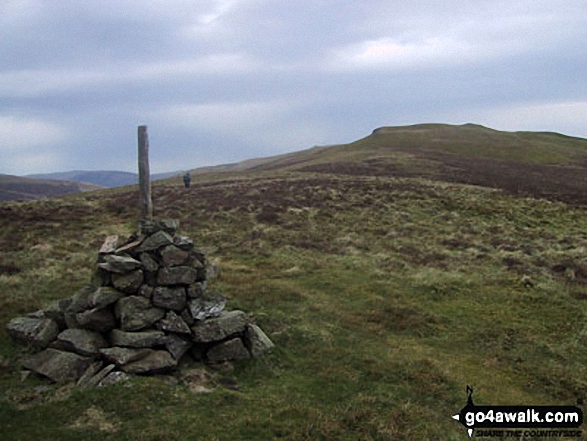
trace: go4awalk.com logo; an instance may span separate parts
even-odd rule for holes
[[[576,406],[478,406],[473,403],[472,393],[473,389],[467,385],[467,403],[458,414],[451,416],[465,426],[470,439],[474,436],[493,437],[502,437],[516,439],[532,437],[557,438],[578,438],[582,436],[582,432],[579,428],[583,422],[583,410]]]

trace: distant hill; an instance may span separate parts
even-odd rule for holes
[[[0,174],[0,201],[8,201],[31,200],[55,197],[100,189],[105,187],[94,184],[52,180],[33,179],[29,178]]]
[[[138,174],[129,172],[117,171],[77,171],[57,172],[56,173],[38,174],[27,175],[27,177],[35,179],[61,180],[82,183],[90,183],[110,188],[138,184]],[[150,179],[154,180],[165,179],[181,172],[173,172],[157,174],[152,174]]]
[[[325,147],[316,147],[306,150],[272,157],[246,161],[240,163],[194,170],[194,173],[209,172],[260,172],[277,171],[374,176],[421,177],[440,181],[478,185],[502,189],[517,195],[529,195],[572,203],[587,204],[587,139],[572,137],[550,132],[512,132],[500,131],[477,125],[420,124],[409,126],[377,128],[369,135],[352,143]]]

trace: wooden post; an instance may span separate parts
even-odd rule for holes
[[[138,165],[139,173],[140,203],[141,216],[140,220],[153,220],[153,209],[151,195],[151,190],[149,166],[149,159],[148,155],[149,145],[148,139],[147,126],[138,126]]]

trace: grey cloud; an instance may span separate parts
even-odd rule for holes
[[[554,8],[551,1],[459,0],[442,1],[329,0],[284,2],[270,0],[144,1],[5,0],[0,10],[0,130],[9,126],[13,135],[15,124],[60,136],[48,137],[46,146],[31,142],[27,151],[10,150],[11,160],[0,160],[4,167],[0,173],[19,173],[25,158],[54,158],[38,162],[39,171],[55,171],[41,168],[134,168],[136,124],[150,125],[154,147],[153,170],[165,172],[165,167],[207,165],[356,139],[378,126],[433,121],[466,122],[467,115],[484,119],[471,122],[505,124],[506,118],[520,111],[520,124],[530,124],[532,118],[548,123],[542,111],[560,112],[552,117],[553,125],[585,135],[586,118],[564,109],[579,109],[587,99],[585,39],[587,32],[587,5],[581,0],[561,0]],[[8,148],[0,144],[0,156],[8,155]],[[0,143],[11,143],[3,136]]]

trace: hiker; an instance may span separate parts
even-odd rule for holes
[[[183,179],[183,180],[185,188],[190,188],[191,178],[189,171],[188,171],[184,174]]]

